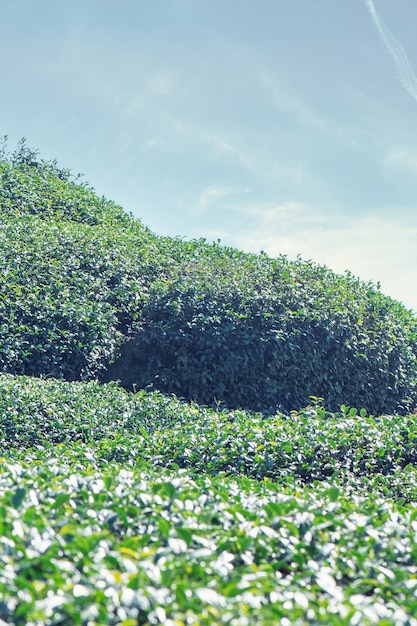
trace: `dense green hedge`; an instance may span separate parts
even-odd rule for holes
[[[151,466],[126,467],[115,462],[99,468],[92,467],[87,446],[58,447],[29,453],[26,458],[1,464],[0,485],[0,620],[3,625],[139,626],[151,625],[248,626],[254,625],[333,626],[416,626],[416,511],[401,505],[361,494],[345,494],[329,484],[296,491],[269,482],[259,482],[237,477],[188,475],[185,471],[154,471]]]
[[[110,376],[119,377],[125,385],[149,386],[203,403],[223,402],[228,406],[270,411],[278,408],[286,411],[305,405],[311,395],[324,397],[329,408],[336,410],[344,403],[365,408],[372,413],[409,411],[417,405],[416,396],[416,318],[399,304],[381,294],[374,285],[363,283],[351,275],[339,276],[327,269],[301,260],[290,262],[284,257],[270,259],[213,246],[197,271],[186,268],[181,278],[168,284],[145,303],[140,320],[140,332],[125,349],[125,359],[110,370]]]
[[[42,375],[73,380],[99,378],[104,381],[115,378],[128,388],[151,387],[199,402],[273,412],[277,408],[287,411],[306,405],[311,395],[324,397],[329,410],[337,410],[342,403],[365,408],[370,412],[407,413],[417,406],[417,319],[398,303],[384,296],[373,284],[364,283],[349,274],[341,276],[311,262],[247,254],[215,244],[158,237],[115,204],[97,196],[92,189],[52,162],[36,161],[37,155],[22,142],[15,154],[7,155],[4,146],[0,153],[0,370],[14,374]]]
[[[117,346],[131,333],[150,285],[167,272],[164,265],[176,264],[166,255],[160,255],[156,237],[138,221],[127,215],[121,208],[102,198],[98,198],[92,190],[72,179],[69,172],[58,169],[55,164],[34,161],[35,155],[23,144],[16,154],[0,162],[0,369],[8,373],[62,377],[70,380],[93,378],[114,357]]]
[[[221,473],[284,484],[314,485],[316,481],[332,481],[345,489],[370,492],[409,502],[417,501],[417,415],[373,417],[345,406],[337,413],[328,412],[319,401],[297,412],[267,416],[247,411],[220,411],[193,404],[188,404],[156,392],[129,393],[114,384],[82,383],[0,375],[0,457],[16,452],[21,459],[29,453],[63,444],[67,449],[86,444],[90,461],[97,466],[118,462],[130,467],[146,463],[155,468],[185,469],[192,474],[215,475]]]
[[[123,258],[116,238],[108,227],[79,225],[52,220],[45,221],[36,216],[23,216],[15,218],[1,216],[0,221],[1,230],[0,243],[0,290],[1,296],[0,319],[0,363],[2,370],[17,374],[44,375],[74,379],[93,376],[113,356],[118,336],[117,331],[125,315],[132,309],[131,319],[136,311],[144,278],[129,266],[129,258]],[[123,246],[130,244],[128,234],[124,232]]]

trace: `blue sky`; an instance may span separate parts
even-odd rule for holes
[[[131,0],[71,0],[14,0],[2,6],[0,135],[8,134],[10,149],[24,136],[41,157],[82,173],[97,192],[119,203],[158,234],[214,240],[249,251],[312,259],[342,273],[347,269],[363,279],[381,283],[382,291],[417,311],[417,83],[417,2],[411,0]]]

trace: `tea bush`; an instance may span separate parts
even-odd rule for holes
[[[213,245],[196,271],[185,266],[183,275],[157,291],[143,306],[136,338],[124,348],[124,359],[109,369],[109,377],[120,378],[124,385],[149,386],[206,404],[222,401],[226,406],[247,408],[259,411],[291,410],[305,405],[311,395],[324,397],[330,410],[336,411],[342,403],[363,407],[372,413],[391,412],[407,413],[416,406],[417,342],[417,322],[415,316],[398,303],[386,297],[372,284],[363,283],[351,275],[339,276],[327,269],[301,260],[290,262],[284,257],[269,259],[262,255],[247,255]]]
[[[417,319],[400,304],[383,295],[376,286],[349,275],[340,276],[312,262],[247,254],[201,240],[186,242],[179,239],[157,237],[114,203],[107,201],[54,162],[41,161],[23,140],[15,153],[8,155],[4,145],[0,152],[0,371],[21,375],[48,376],[70,380],[119,379],[126,388],[153,388],[201,403],[270,412],[295,410],[307,404],[310,395],[324,397],[329,410],[337,411],[342,403],[366,408],[369,413],[409,413],[417,404]]]
[[[62,444],[68,447],[81,444],[90,446],[90,461],[99,466],[117,462],[131,467],[144,462],[160,468],[183,469],[195,474],[216,475],[221,473],[284,484],[295,482],[301,485],[332,480],[343,486],[359,492],[361,482],[364,490],[409,502],[417,501],[417,416],[370,416],[347,407],[335,414],[316,404],[296,412],[268,416],[246,411],[218,411],[194,404],[188,404],[156,392],[129,393],[114,384],[102,385],[97,382],[81,383],[2,375],[0,379],[0,454],[7,455],[15,449],[23,459],[29,451]]]
[[[339,414],[329,413],[318,401],[297,413],[268,416],[240,411],[216,411],[157,393],[129,393],[114,384],[82,383],[4,375],[0,377],[0,624],[99,625],[163,624],[167,626],[227,624],[234,626],[288,624],[416,626],[417,498],[417,416],[383,416],[376,418],[344,406]]]
[[[399,505],[370,496],[344,494],[328,484],[314,490],[293,490],[269,483],[219,476],[189,476],[186,472],[156,471],[149,466],[128,468],[115,462],[99,469],[80,459],[82,447],[58,447],[30,454],[23,460],[1,464],[0,485],[0,624],[17,626],[65,624],[83,626],[99,625],[120,626],[149,625],[182,626],[186,624],[243,626],[281,624],[285,626],[345,626],[360,625],[416,626],[416,512]]]
[[[20,217],[24,215],[39,215],[46,219],[55,218],[64,219],[86,224],[116,223],[121,226],[130,223],[130,217],[118,206],[103,197],[99,198],[89,186],[81,181],[81,175],[74,177],[68,169],[58,167],[56,161],[48,162],[37,159],[37,152],[30,149],[27,145],[25,139],[21,140],[17,150],[11,154],[7,154],[7,136],[0,147],[0,203],[2,215],[12,217]]]
[[[114,356],[118,345],[132,332],[150,285],[164,274],[165,267],[177,262],[158,254],[157,239],[151,232],[110,202],[98,198],[92,190],[71,180],[68,172],[59,170],[56,165],[42,162],[32,165],[33,154],[24,147],[17,154],[0,162],[0,342],[0,367],[2,371],[16,374],[45,375],[72,380],[93,378]]]
[[[139,222],[52,163],[41,162],[23,141],[12,156],[0,147],[0,477],[0,625],[113,625],[162,624],[170,626],[226,624],[236,626],[283,624],[417,626],[417,511],[417,415],[405,413],[416,404],[416,320],[410,311],[349,274],[339,276],[311,262],[247,254],[207,242],[156,237]],[[157,389],[216,405],[216,410],[152,390]],[[229,406],[261,408],[265,413],[225,409]],[[129,392],[107,380],[120,375]]]

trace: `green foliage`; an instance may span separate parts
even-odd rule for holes
[[[219,477],[189,478],[184,472],[156,474],[147,468],[128,470],[115,464],[99,470],[80,465],[61,449],[40,454],[36,460],[3,466],[0,483],[2,493],[0,561],[4,564],[0,571],[0,618],[6,624],[106,624],[110,625],[163,624],[170,626],[187,624],[247,626],[251,624],[357,624],[415,625],[415,521],[411,512],[376,499],[359,497],[331,499],[327,489],[293,495],[272,485]]]
[[[181,402],[177,398],[141,391],[135,394],[128,393],[114,384],[104,385],[94,382],[86,384],[3,375],[0,380],[0,454],[8,454],[14,450],[24,458],[28,450],[60,445],[71,446],[79,443],[91,445],[90,459],[97,467],[117,462],[133,466],[146,462],[155,467],[185,469],[193,473],[215,475],[222,473],[285,484],[292,482],[301,485],[331,480],[346,489],[359,490],[361,483],[365,491],[409,502],[417,501],[417,415],[368,417],[347,406],[337,413],[329,412],[317,402],[302,411],[268,416],[244,411],[216,411],[203,406]]]
[[[7,137],[5,137],[0,152],[0,202],[1,212],[4,217],[21,217],[25,215],[38,215],[45,219],[58,218],[88,224],[112,223],[122,226],[128,224],[131,219],[120,207],[102,197],[98,198],[94,191],[80,180],[81,176],[73,177],[70,170],[58,167],[56,161],[48,162],[41,160],[37,161],[37,152],[27,147],[26,140],[22,139],[16,151],[10,155],[7,151]]]
[[[416,318],[403,307],[350,275],[339,276],[313,263],[244,253],[205,242],[156,237],[134,219],[54,163],[40,161],[23,139],[14,155],[7,154],[6,139],[0,147],[0,442],[0,625],[145,625],[226,624],[234,626],[282,624],[417,626],[417,524],[417,414],[406,414],[416,406]],[[126,387],[158,389],[217,406],[217,410],[144,389],[130,394],[115,383],[100,384],[120,372]],[[262,408],[263,413],[220,407]]]
[[[150,386],[207,404],[222,400],[227,406],[270,412],[277,408],[288,411],[306,404],[310,395],[324,396],[328,407],[335,411],[342,403],[364,407],[370,412],[408,412],[416,405],[417,343],[417,321],[414,315],[396,302],[384,296],[371,284],[365,284],[350,275],[338,276],[326,268],[302,261],[290,262],[284,257],[269,259],[264,255],[245,255],[234,250],[207,246],[195,249],[199,264],[194,268],[189,261],[179,279],[161,285],[142,310],[140,330],[131,349],[135,366],[121,378],[124,384],[135,383],[139,387]]]
[[[301,413],[266,417],[241,411],[218,412],[153,393],[129,394],[117,386],[2,376],[0,380],[1,447],[3,456],[0,460],[0,624],[115,624],[212,625],[291,624],[416,626],[416,561],[416,416],[371,418],[345,406],[337,416],[325,410],[318,399]]]
[[[55,165],[45,164],[30,165],[31,153],[23,149],[9,161],[0,161],[0,314],[0,367],[3,372],[60,377],[70,380],[92,378],[115,356],[118,345],[131,334],[150,284],[163,273],[164,259],[158,262],[154,236],[136,220],[128,216],[112,204],[98,199],[92,191],[69,180],[69,174],[58,171]],[[8,194],[8,187],[2,174],[9,177],[10,186],[16,193],[12,203]],[[21,188],[12,181],[22,178]]]
[[[307,405],[310,395],[325,397],[328,408],[336,412],[342,403],[365,407],[370,413],[407,413],[417,405],[417,319],[398,303],[382,295],[374,285],[363,283],[349,274],[341,276],[311,262],[247,254],[202,240],[186,242],[179,239],[159,238],[110,201],[97,197],[93,190],[53,162],[41,161],[23,139],[14,154],[7,154],[5,140],[0,152],[0,367],[3,372],[79,380],[117,378],[128,388],[154,388],[202,403],[273,412],[277,409],[287,411]]]

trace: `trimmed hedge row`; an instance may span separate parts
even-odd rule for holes
[[[297,412],[267,416],[247,411],[215,411],[207,407],[182,402],[155,392],[128,393],[115,384],[83,383],[0,375],[0,457],[21,458],[61,445],[73,454],[79,445],[80,458],[100,467],[118,462],[130,467],[148,464],[155,469],[185,470],[192,475],[216,475],[220,473],[283,484],[314,485],[318,482],[329,481],[348,491],[379,494],[390,499],[415,502],[417,498],[417,415],[373,417],[345,406],[337,413],[328,412],[319,402]]]
[[[3,462],[0,478],[0,520],[2,535],[0,546],[0,619],[2,624],[55,626],[59,624],[125,626],[151,625],[182,626],[186,624],[242,626],[280,624],[330,626],[374,625],[395,626],[416,626],[416,510],[358,493],[348,494],[329,484],[315,485],[315,489],[303,489],[235,477],[189,475],[185,472],[156,470],[149,465],[130,467],[113,463],[94,469],[87,446],[75,445],[31,451],[23,461]]]

